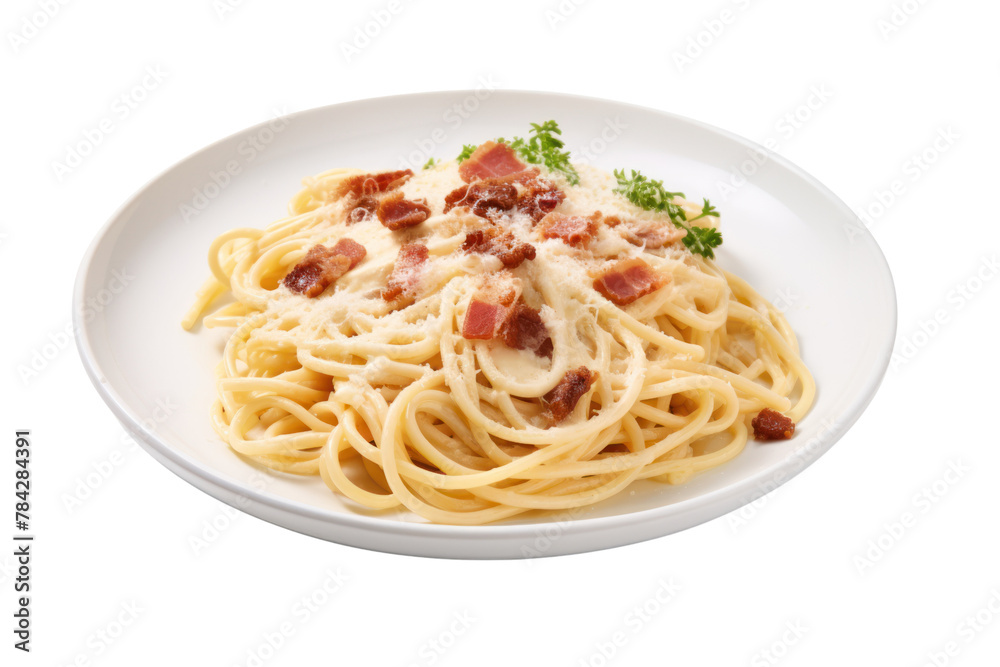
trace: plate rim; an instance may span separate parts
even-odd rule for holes
[[[473,538],[530,540],[545,532],[546,527],[560,525],[563,535],[594,532],[611,528],[620,529],[661,520],[672,514],[698,513],[698,508],[723,503],[732,508],[677,528],[627,542],[545,554],[573,553],[608,548],[664,536],[722,516],[771,493],[808,468],[844,436],[864,412],[881,386],[890,362],[898,324],[898,306],[895,286],[889,263],[873,234],[838,195],[807,171],[759,143],[709,123],[653,107],[599,97],[537,90],[500,88],[490,95],[562,98],[582,103],[603,103],[650,113],[699,128],[765,155],[822,194],[838,211],[857,221],[878,273],[884,278],[887,289],[889,330],[875,357],[876,361],[861,390],[843,411],[847,418],[835,423],[824,435],[825,442],[802,456],[795,452],[744,480],[690,498],[651,508],[603,517],[565,519],[539,522],[472,526],[386,520],[382,517],[327,510],[231,481],[170,446],[154,432],[148,431],[100,370],[85,317],[86,287],[95,257],[115,229],[122,225],[123,214],[169,173],[219,145],[265,127],[276,119],[270,118],[220,138],[170,164],[141,185],[112,214],[100,228],[83,255],[74,284],[72,300],[72,321],[75,342],[85,371],[101,397],[128,432],[159,462],[190,484],[238,510],[272,521],[251,510],[259,505],[287,514],[386,536],[448,540]],[[277,118],[290,119],[368,103],[400,103],[417,97],[474,95],[472,88],[409,93],[356,99],[300,110]],[[338,542],[350,546],[404,554],[416,554],[420,549],[396,549]],[[330,541],[338,541],[280,522],[283,527]],[[767,491],[755,497],[751,492],[767,480],[774,482]],[[251,502],[237,507],[219,490]],[[775,481],[780,471],[789,473]],[[484,555],[488,558],[518,558]]]

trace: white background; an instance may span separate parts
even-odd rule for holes
[[[995,213],[1000,6],[983,0],[798,2],[787,0],[692,2],[445,2],[437,0],[321,2],[71,2],[8,0],[0,20],[4,101],[0,270],[5,296],[1,536],[12,532],[13,431],[33,429],[33,653],[12,649],[13,560],[7,547],[1,549],[3,664],[394,665],[629,665],[674,663],[697,665],[985,664],[1000,654],[1000,568],[996,344],[998,219]],[[128,441],[88,382],[68,333],[72,283],[84,248],[116,207],[149,178],[207,143],[283,112],[386,94],[475,87],[482,76],[504,87],[582,93],[655,107],[699,119],[762,142],[773,138],[778,151],[826,183],[866,219],[892,266],[900,301],[896,356],[878,396],[856,426],[817,464],[758,504],[680,534],[599,553],[524,562],[462,562],[383,555],[324,543],[231,511],[177,478]],[[107,118],[100,143],[68,173],[57,165]],[[374,12],[392,17],[358,53],[344,54]],[[24,371],[42,351],[48,357],[36,375]],[[848,314],[830,327],[866,326]],[[192,537],[210,542],[196,553]]]

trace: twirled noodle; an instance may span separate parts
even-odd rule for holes
[[[534,244],[538,255],[509,272],[535,304],[552,340],[551,359],[492,340],[468,340],[461,333],[472,296],[501,268],[496,257],[462,251],[465,234],[483,221],[464,207],[443,213],[443,195],[462,184],[453,162],[420,172],[401,187],[406,198],[426,197],[432,214],[420,225],[400,232],[387,229],[373,216],[349,225],[349,199],[336,193],[359,170],[331,170],[310,179],[290,203],[289,216],[263,229],[237,228],[216,238],[208,253],[211,274],[182,324],[189,329],[212,303],[227,293],[231,300],[203,319],[207,327],[234,327],[218,368],[218,398],[211,415],[216,432],[241,456],[278,471],[319,476],[332,489],[366,509],[387,510],[401,505],[432,522],[481,525],[535,510],[565,510],[607,500],[641,478],[679,484],[738,455],[747,444],[749,418],[766,407],[799,421],[813,402],[815,387],[785,316],[743,281],[675,242],[660,249],[637,247],[606,226],[585,252],[558,239],[541,239],[531,221],[514,216],[505,221],[518,239]],[[331,245],[346,236],[365,246],[365,259],[314,300],[290,292],[281,281],[316,244]],[[571,186],[557,175],[545,174],[567,194],[558,210],[571,214],[601,213],[666,224],[662,216],[642,211],[611,191],[614,185],[606,173],[580,165],[581,184]],[[592,275],[613,260],[639,256],[670,282],[627,306],[618,306],[594,289]],[[425,242],[431,258],[412,303],[388,302],[380,296],[404,241]],[[568,371],[584,366],[597,376],[565,421],[546,420],[546,397]],[[699,207],[678,199],[684,210],[696,213]]]

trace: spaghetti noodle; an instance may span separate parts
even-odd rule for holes
[[[237,228],[216,238],[209,251],[211,274],[182,325],[189,329],[220,296],[231,300],[204,318],[206,327],[233,327],[218,370],[218,398],[211,413],[214,428],[233,450],[255,462],[289,474],[320,475],[329,488],[368,509],[384,510],[402,506],[435,523],[485,524],[535,510],[566,510],[608,499],[642,478],[677,484],[737,457],[747,444],[750,419],[766,407],[798,422],[810,408],[816,390],[785,317],[744,281],[687,249],[667,215],[638,208],[615,191],[612,176],[598,169],[577,164],[578,184],[542,167],[507,165],[501,175],[469,176],[469,163],[445,162],[416,173],[334,169],[307,180],[289,206],[289,216],[263,229]],[[701,207],[677,196],[672,202],[693,219]]]

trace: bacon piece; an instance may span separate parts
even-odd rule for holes
[[[553,344],[547,328],[540,316],[540,312],[522,302],[517,302],[508,312],[498,331],[500,337],[508,347],[516,349],[527,349],[533,351],[536,355],[551,358],[553,351]]]
[[[525,190],[518,196],[517,210],[522,213],[531,217],[533,221],[537,223],[547,214],[555,209],[566,197],[564,193],[549,182],[541,179],[533,179],[525,183]]]
[[[682,238],[684,233],[680,230],[665,222],[647,221],[629,221],[622,225],[620,232],[623,238],[630,243],[637,246],[643,246],[647,249],[658,249],[670,244]]]
[[[380,222],[389,229],[394,231],[417,225],[423,222],[430,216],[431,210],[423,199],[415,200],[405,199],[402,192],[397,191],[384,197],[378,205],[377,216]]]
[[[475,215],[486,218],[493,214],[509,210],[514,207],[517,201],[517,188],[510,182],[505,179],[489,178],[458,188],[450,193],[445,197],[444,213],[457,206],[469,206]]]
[[[353,268],[363,260],[366,255],[366,251],[365,247],[349,238],[341,238],[333,247],[331,250],[339,255],[347,257],[350,261],[349,269]]]
[[[509,348],[530,350],[539,356],[552,358],[553,344],[547,328],[540,316],[540,312],[521,301],[514,302],[517,297],[517,290],[510,288],[499,294],[488,288],[476,294],[471,301],[463,323],[462,334],[464,338],[478,340],[491,340],[499,337]]]
[[[489,140],[482,144],[464,161],[459,166],[459,174],[463,181],[467,182],[494,177],[501,177],[526,171],[528,167],[519,160],[515,152],[509,145]]]
[[[536,255],[536,249],[532,245],[518,241],[509,231],[496,237],[492,241],[489,252],[498,258],[506,268],[516,268],[526,260],[533,260]]]
[[[339,185],[334,194],[338,199],[348,195],[359,197],[366,195],[373,195],[390,191],[403,185],[413,174],[411,169],[397,171],[363,174],[352,176],[346,179]]]
[[[795,430],[795,425],[791,419],[769,408],[765,408],[760,411],[758,415],[752,419],[751,424],[754,430],[755,438],[759,440],[772,440],[787,439],[791,438]]]
[[[604,217],[603,221],[605,225],[611,228],[616,228],[620,227],[619,232],[624,239],[635,246],[643,246],[647,249],[657,249],[668,245],[682,238],[684,233],[669,223],[650,220],[622,220],[620,216],[613,215]]]
[[[490,227],[485,229],[468,232],[462,247],[467,252],[474,252],[493,255],[500,259],[506,268],[515,268],[526,260],[533,260],[536,255],[536,249],[532,245],[518,241],[510,232],[502,232],[496,227]]]
[[[290,291],[313,298],[319,295],[331,284],[349,270],[355,267],[366,256],[366,250],[362,245],[348,238],[342,238],[331,249],[321,245],[317,245],[310,249],[304,257],[283,279],[283,283]]]
[[[445,214],[455,207],[463,204],[459,203],[464,201],[468,193],[469,185],[467,184],[452,191],[447,195],[445,197],[445,204],[443,210]]]
[[[478,229],[467,233],[462,247],[467,253],[472,252],[479,252],[484,253],[489,252],[489,248],[492,238],[500,232],[494,227],[488,227],[484,229]]]
[[[504,322],[508,309],[505,305],[497,303],[489,303],[475,299],[470,302],[463,324],[462,335],[465,339],[482,340],[490,340],[494,338],[500,325]]]
[[[355,198],[352,194],[346,219],[346,224],[354,224],[366,220],[375,213],[378,208],[379,202],[373,195],[363,195]]]
[[[598,375],[585,367],[581,367],[568,371],[555,387],[543,397],[543,403],[546,407],[546,414],[551,424],[558,424],[571,414],[580,398],[589,390]]]
[[[571,246],[586,248],[597,233],[597,225],[601,218],[601,213],[597,212],[588,217],[564,215],[560,213],[552,212],[545,216],[538,224],[538,228],[544,239],[559,239]]]
[[[617,305],[621,306],[629,304],[642,297],[660,288],[668,282],[669,278],[657,272],[641,259],[634,258],[618,262],[600,275],[594,282],[594,288]]]
[[[393,268],[387,281],[386,287],[382,290],[381,295],[384,300],[391,301],[404,294],[413,294],[420,280],[422,272],[422,265],[428,261],[429,255],[428,248],[421,242],[412,242],[403,245],[400,249]]]
[[[505,270],[490,276],[472,298],[463,323],[463,337],[470,339],[490,340],[496,336],[499,328],[507,317],[510,307],[520,296],[520,281],[508,271]]]

